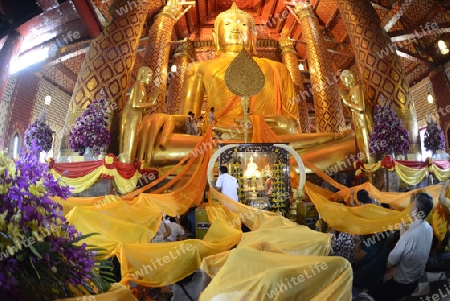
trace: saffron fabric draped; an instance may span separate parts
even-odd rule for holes
[[[152,193],[142,193],[165,179],[166,175],[138,190],[122,197],[108,196],[101,198],[70,198],[66,201],[59,200],[68,216],[68,221],[86,233],[97,232],[102,235],[90,237],[87,242],[107,249],[109,253],[117,255],[121,264],[122,284],[137,283],[145,286],[160,287],[179,281],[202,267],[213,279],[201,296],[199,300],[244,300],[261,300],[265,299],[282,300],[351,300],[352,273],[350,264],[342,258],[328,256],[331,237],[292,222],[275,213],[264,211],[235,202],[211,187],[206,208],[211,226],[203,240],[193,239],[168,243],[148,243],[160,225],[162,212],[171,216],[184,213],[187,209],[200,203],[207,180],[207,163],[212,154],[210,150],[197,157],[189,155],[172,170],[182,170],[166,184]],[[341,190],[334,194],[307,181],[305,189],[308,195],[315,204],[322,217],[335,229],[356,234],[368,234],[390,230],[390,224],[395,230],[400,222],[408,219],[410,193],[382,193],[368,183],[353,188],[357,190],[364,188],[379,201],[390,204],[395,210],[369,205],[351,208],[335,202],[339,199],[349,200],[350,189],[336,182],[308,162],[304,162],[306,166]],[[268,127],[253,127],[255,139],[267,140],[268,135],[256,132],[262,129],[270,131]],[[435,197],[439,194],[441,185],[424,189]],[[210,127],[199,145],[212,139]],[[251,232],[243,234],[241,230],[241,222],[250,228]],[[168,193],[161,193],[175,184],[178,188]],[[256,118],[253,122],[264,122]]]

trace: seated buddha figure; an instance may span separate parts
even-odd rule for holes
[[[250,15],[239,9],[234,3],[230,9],[219,14],[215,20],[214,29],[212,33],[217,57],[211,60],[191,63],[185,77],[185,82],[181,94],[180,114],[186,114],[191,111],[199,115],[205,96],[209,107],[215,108],[217,122],[215,127],[219,132],[241,126],[240,122],[244,114],[240,99],[229,90],[225,82],[225,73],[231,63],[244,47],[248,53],[256,55],[256,30],[254,20]],[[298,133],[297,121],[298,117],[298,101],[288,101],[295,98],[294,86],[288,70],[282,63],[263,58],[253,57],[265,76],[265,83],[260,92],[249,99],[249,108],[253,115],[262,115],[267,116],[266,121],[277,133]]]
[[[207,111],[214,107],[216,120],[212,123],[214,132],[219,133],[220,139],[226,143],[241,143],[243,138],[244,113],[240,98],[228,89],[225,80],[225,73],[231,62],[244,49],[253,56],[256,52],[256,29],[253,17],[249,14],[241,10],[233,3],[232,7],[228,10],[219,14],[216,18],[212,34],[217,55],[215,59],[190,63],[187,70],[181,94],[179,115],[153,114],[144,116],[141,126],[138,151],[139,158],[148,166],[166,165],[181,159],[190,152],[202,137],[185,135],[185,120],[187,115],[191,110],[196,116],[200,115],[203,102],[207,101]],[[295,148],[301,147],[302,143],[309,146],[336,139],[335,134],[315,135],[301,138],[298,122],[298,103],[295,97],[295,88],[288,69],[282,63],[263,58],[253,57],[264,75],[265,79],[264,85],[258,94],[249,97],[249,107],[253,118],[257,115],[263,116],[266,123],[283,142],[289,143]],[[251,129],[248,130],[251,138]]]

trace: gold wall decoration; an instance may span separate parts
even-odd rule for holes
[[[136,52],[145,22],[149,12],[157,6],[161,7],[161,4],[147,1],[120,15],[116,11],[113,15],[113,20],[92,42],[87,52],[76,82],[72,96],[70,109],[74,110],[78,108],[86,108],[90,102],[101,95],[99,90],[104,89],[110,100],[117,103],[120,111],[123,104],[126,91],[129,85],[130,77],[134,63]],[[114,3],[115,7],[124,7],[129,5],[127,0],[121,0]]]
[[[338,76],[333,72],[332,65],[327,50],[326,45],[318,19],[315,15],[311,5],[305,2],[300,2],[293,7],[302,28],[302,33],[307,45],[307,49],[306,53],[308,61],[314,102],[316,124],[318,132],[339,132],[345,129],[345,123],[342,104],[339,98],[338,84]]]
[[[181,90],[183,86],[184,82],[184,76],[187,70],[188,66],[194,59],[194,49],[192,41],[186,39],[181,41],[176,50],[174,55],[172,64],[176,66],[176,71],[170,71],[168,76],[169,84],[167,94],[167,105],[166,114],[177,114],[179,110],[180,104]]]
[[[294,41],[287,37],[281,37],[279,40],[279,44],[282,50],[282,61],[286,66],[288,70],[295,85],[296,95],[300,97],[295,100],[298,101],[299,115],[299,123],[302,133],[310,133],[310,126],[309,121],[308,108],[306,103],[305,88],[303,82],[303,77],[298,67],[298,54],[294,48]]]
[[[338,0],[339,10],[347,29],[351,43],[355,53],[355,59],[360,71],[360,76],[364,84],[364,92],[368,109],[372,110],[378,102],[382,103],[385,99],[392,104],[394,109],[403,122],[410,135],[410,153],[420,152],[420,148],[418,138],[417,118],[413,102],[410,95],[408,82],[403,69],[399,58],[393,49],[390,39],[386,33],[382,29],[379,24],[379,18],[370,1],[348,0]]]

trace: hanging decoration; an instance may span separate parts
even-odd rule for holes
[[[24,134],[24,142],[27,149],[31,149],[34,140],[37,151],[40,152],[42,151],[47,152],[52,148],[53,138],[54,131],[50,127],[46,122],[46,114],[44,110],[36,120],[29,124]]]
[[[425,151],[430,151],[434,154],[436,154],[437,150],[440,150],[445,148],[445,137],[444,132],[440,129],[435,121],[429,116],[427,116],[427,126],[425,131],[424,140]]]

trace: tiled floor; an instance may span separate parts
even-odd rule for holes
[[[409,300],[412,301],[450,301],[450,272],[427,272],[421,279],[418,287]]]

